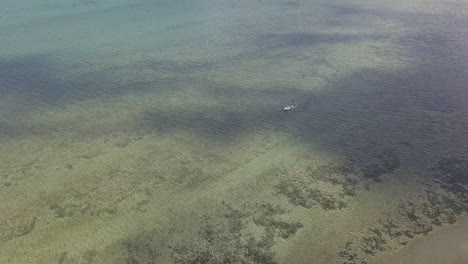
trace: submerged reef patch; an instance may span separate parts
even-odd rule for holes
[[[10,209],[6,209],[2,210],[2,215],[0,215],[0,243],[19,237],[28,235],[34,230],[39,220],[37,216],[39,209],[32,209],[26,210],[21,210],[21,211]]]
[[[0,190],[3,188],[7,188],[15,186],[20,184],[28,178],[33,176],[40,169],[44,168],[45,160],[40,158],[35,159],[31,160],[11,169],[10,171],[0,171]]]
[[[320,207],[325,210],[333,210],[345,208],[347,204],[347,197],[355,195],[356,189],[357,181],[352,174],[354,171],[354,167],[341,164],[328,164],[315,167],[309,166],[303,170],[299,170],[298,172],[283,179],[276,185],[276,195],[285,196],[292,205],[308,208],[316,206]],[[282,171],[281,174],[287,173],[286,171]]]
[[[133,240],[129,240],[124,243],[127,263],[157,263],[164,255],[177,264],[198,264],[212,263],[216,264],[243,263],[251,263],[274,264],[278,263],[273,248],[278,239],[288,239],[295,235],[299,229],[303,227],[301,223],[284,220],[282,216],[289,212],[276,204],[266,203],[239,208],[223,203],[221,212],[211,215],[203,215],[193,220],[198,223],[191,231],[187,230],[188,234],[183,234],[178,238],[173,238],[171,243],[165,249],[161,248],[162,242],[157,240],[154,235],[145,235]]]
[[[385,149],[371,157],[370,162],[361,161],[357,161],[353,158],[349,158],[342,162],[330,163],[322,165],[310,165],[305,168],[295,168],[295,173],[289,173],[283,169],[280,173],[283,175],[288,175],[288,177],[283,177],[276,186],[276,194],[286,197],[291,204],[307,208],[311,208],[317,206],[325,210],[335,210],[344,208],[347,206],[349,199],[357,194],[358,189],[363,187],[369,190],[372,183],[380,182],[382,175],[393,172],[400,166],[400,160],[395,150]]]
[[[77,214],[83,215],[98,216],[104,213],[111,214],[116,214],[116,205],[125,199],[129,196],[129,191],[123,188],[112,188],[104,186],[96,187],[89,190],[70,190],[65,199],[62,199],[58,202],[52,202],[50,205],[50,211],[51,209],[57,218],[71,217]]]
[[[468,162],[462,159],[456,158],[442,158],[432,170],[434,179],[439,185],[426,190],[425,194],[420,196],[414,201],[410,201],[400,202],[397,215],[392,215],[388,214],[380,221],[379,225],[368,229],[366,233],[356,239],[347,242],[339,253],[343,264],[366,264],[365,258],[369,255],[374,255],[381,251],[395,250],[408,244],[410,240],[418,236],[428,235],[436,226],[449,225],[455,223],[458,216],[468,213],[467,198],[467,186],[468,180],[467,176],[468,166]]]
[[[451,157],[449,158],[445,158],[440,160],[435,167],[432,168],[435,180],[440,186],[455,195],[465,203],[465,207],[468,203],[468,160],[463,159],[455,157]]]
[[[370,162],[365,162],[361,164],[358,164],[362,177],[372,180],[376,182],[381,182],[381,176],[384,174],[390,173],[399,168],[401,164],[400,159],[396,151],[391,149],[385,149],[380,153],[378,153],[371,157]]]
[[[214,219],[204,215],[203,223],[198,230],[198,237],[189,242],[178,243],[171,247],[173,262],[179,264],[198,263],[259,263],[272,264],[277,263],[274,252],[272,249],[277,238],[287,239],[293,236],[303,225],[297,222],[292,223],[281,219],[280,216],[286,213],[287,211],[278,206],[274,206],[270,204],[260,204],[256,212],[247,212],[236,209],[230,206],[226,206],[226,211],[222,218]]]

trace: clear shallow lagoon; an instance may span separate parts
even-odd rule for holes
[[[394,1],[390,3],[383,1],[122,1],[42,1],[1,1],[0,12],[0,263],[313,263],[380,263],[412,248],[415,242],[463,220],[468,210],[468,38],[467,1]],[[281,112],[281,106],[296,100],[299,107],[292,112]]]

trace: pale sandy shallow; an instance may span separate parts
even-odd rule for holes
[[[442,228],[425,237],[422,237],[414,241],[407,247],[391,255],[384,255],[380,258],[376,259],[375,263],[388,264],[420,264],[468,264],[468,218],[466,216],[462,218],[454,225]]]

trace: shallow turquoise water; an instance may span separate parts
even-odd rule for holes
[[[52,227],[59,226],[63,232],[77,233],[71,226],[84,226],[105,220],[86,212],[115,210],[119,213],[107,213],[114,223],[129,222],[114,226],[128,231],[107,238],[96,252],[111,255],[119,241],[155,227],[138,215],[126,211],[143,201],[153,206],[143,218],[161,217],[173,209],[158,205],[159,195],[153,193],[144,198],[145,188],[162,190],[161,197],[188,187],[195,197],[205,191],[203,186],[230,186],[250,181],[242,176],[251,173],[261,181],[263,172],[300,167],[307,162],[344,161],[368,168],[379,162],[394,164],[378,173],[379,183],[374,183],[364,168],[359,182],[373,184],[376,198],[385,184],[402,193],[411,192],[397,184],[409,186],[424,194],[426,185],[438,186],[431,178],[435,165],[448,158],[465,161],[468,157],[467,35],[463,30],[468,23],[464,15],[463,2],[427,5],[417,2],[411,5],[397,2],[391,5],[358,1],[352,3],[319,1],[109,1],[50,1],[2,1],[0,15],[0,141],[3,151],[0,157],[0,173],[2,177],[4,210],[28,212],[18,216],[13,213],[3,219],[3,253],[21,262],[12,248],[39,240],[48,234],[56,235]],[[31,258],[58,257],[66,249],[57,249],[58,239],[31,254]],[[57,220],[52,208],[77,208],[88,202],[93,209]],[[315,228],[298,211],[301,205],[289,204],[295,218],[305,223],[304,234]],[[282,262],[301,249],[289,241],[291,250],[277,249]],[[18,226],[28,227],[32,219],[39,219],[27,235],[17,235]],[[297,110],[282,113],[281,106],[294,100],[300,105]],[[68,254],[71,261],[93,246],[83,241],[84,247]],[[397,205],[401,196],[388,194],[381,195]],[[451,193],[466,205],[466,194],[456,191]],[[175,215],[184,215],[184,205],[174,204]],[[382,211],[369,211],[369,219],[377,219]],[[310,243],[320,242],[302,234],[301,239]],[[266,184],[256,199],[273,187]],[[163,262],[168,261],[167,252],[162,250]],[[80,195],[65,196],[77,189]],[[62,199],[72,202],[55,206]],[[462,182],[450,187],[465,188]],[[138,228],[128,228],[134,222],[138,222]],[[225,197],[236,196],[237,189]]]

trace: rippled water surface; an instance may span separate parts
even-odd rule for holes
[[[382,256],[397,255],[416,240],[461,220],[468,211],[468,6],[467,0],[353,1],[292,0],[252,1],[80,0],[2,1],[0,5],[0,263],[223,263],[380,263]],[[299,108],[286,112],[281,111],[282,105],[296,101]]]

